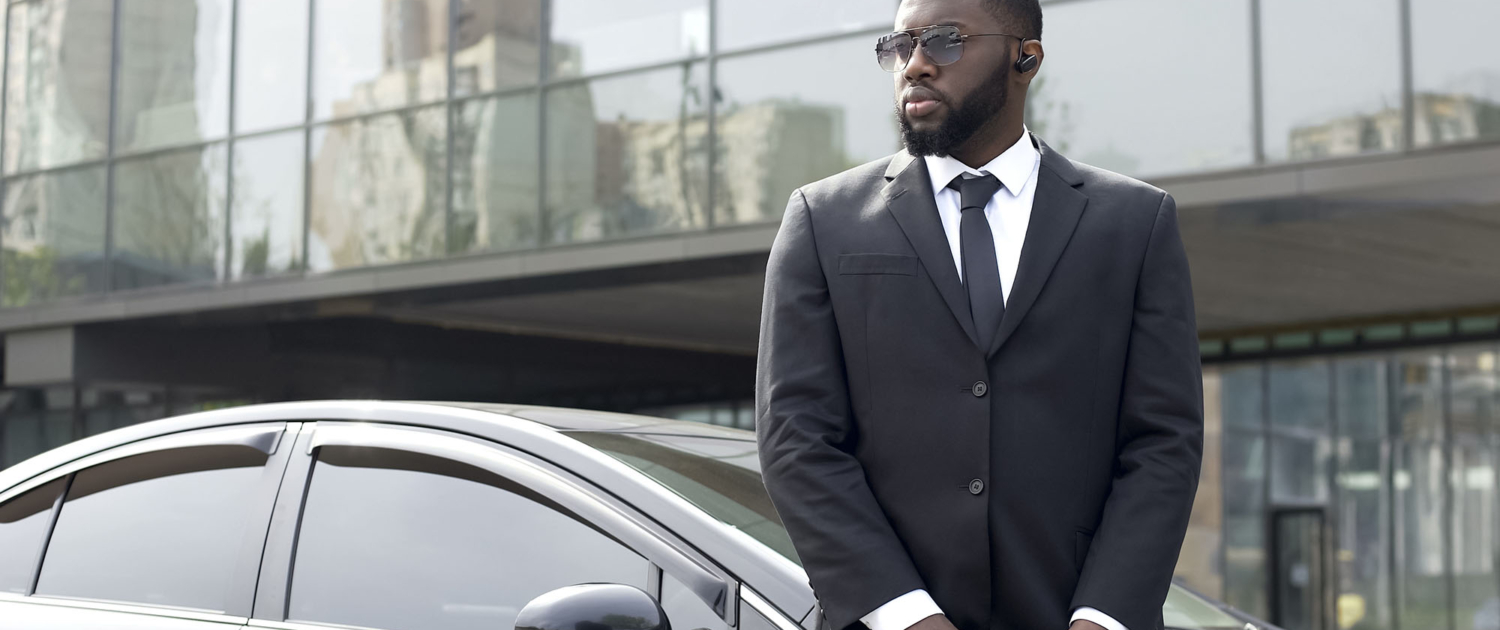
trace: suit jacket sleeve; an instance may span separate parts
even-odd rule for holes
[[[844,628],[881,605],[905,593],[926,587],[868,485],[863,467],[852,453],[855,430],[852,420],[839,332],[814,236],[808,203],[800,190],[793,194],[770,252],[766,275],[757,367],[755,399],[759,454],[766,488],[792,540],[832,628]]]
[[[1118,419],[1115,477],[1086,558],[1071,608],[1093,607],[1118,620],[1130,630],[1151,630],[1162,626],[1161,614],[1189,518],[1200,470],[1202,447],[1202,388],[1200,360],[1188,264],[1177,226],[1175,201],[1167,194],[1159,206],[1138,277]]]

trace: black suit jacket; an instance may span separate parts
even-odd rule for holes
[[[924,587],[960,630],[1064,630],[1075,607],[1094,606],[1133,630],[1161,628],[1161,611],[1187,524],[1199,474],[1202,436],[1201,372],[1189,273],[1171,196],[1141,182],[1068,160],[1042,143],[1037,190],[1014,285],[995,342],[980,349],[963,289],[942,229],[925,163],[903,152],[806,186],[793,193],[770,255],[766,278],[756,383],[757,430],[765,483],[833,628],[843,628],[896,596]]]

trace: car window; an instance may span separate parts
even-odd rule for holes
[[[56,499],[62,490],[63,482],[58,479],[22,494],[0,505],[0,591],[13,593],[24,594],[29,590],[36,563]]]
[[[663,576],[660,602],[673,630],[728,630],[728,624],[696,594],[669,574]]]
[[[766,491],[760,474],[756,443],[752,440],[646,433],[632,434],[584,431],[574,431],[568,435],[632,467],[722,522],[743,532],[795,563],[801,565],[790,539]]]
[[[297,541],[289,603],[289,620],[400,630],[489,630],[513,627],[518,611],[534,598],[556,588],[586,582],[622,583],[646,589],[649,564],[644,558],[553,501],[494,473],[463,463],[417,453],[379,448],[327,446],[318,449]]]
[[[217,611],[224,611],[232,572],[239,561],[246,529],[250,524],[253,493],[261,481],[268,454],[246,445],[216,445],[173,449],[127,457],[80,471],[70,486],[43,563],[36,593],[40,594]]]
[[[779,628],[770,620],[742,600],[739,610],[739,630],[779,630]]]

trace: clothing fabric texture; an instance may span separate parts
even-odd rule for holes
[[[768,260],[756,381],[757,432],[764,479],[832,628],[841,629],[902,595],[924,589],[960,630],[1065,628],[1073,611],[1092,608],[1132,630],[1161,628],[1161,610],[1185,530],[1198,477],[1202,446],[1201,373],[1188,267],[1171,195],[1136,180],[1070,161],[1035,139],[1038,155],[1031,208],[1001,319],[988,344],[981,344],[927,163],[903,152],[794,191]],[[997,248],[1000,281],[1006,285],[1005,252]]]

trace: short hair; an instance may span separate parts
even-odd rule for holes
[[[1002,22],[1020,31],[1017,35],[1029,39],[1041,40],[1043,23],[1042,12],[1039,0],[983,0],[993,14]]]

